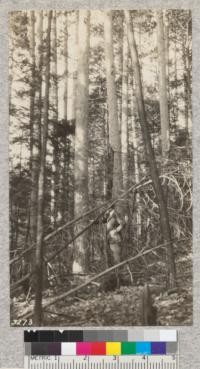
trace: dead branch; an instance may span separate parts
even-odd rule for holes
[[[111,267],[100,273],[86,282],[58,296],[50,299],[48,302],[43,304],[43,309],[45,309],[50,306],[72,294],[82,289],[93,282],[102,277],[108,274],[113,271],[118,269],[125,265],[130,263],[143,256],[150,253],[155,250],[166,247],[168,243],[164,243],[148,250],[139,252],[137,255],[119,263]],[[31,307],[26,312],[19,316],[18,318],[27,318],[31,317],[33,314]]]
[[[139,183],[132,186],[118,198],[112,201],[109,206],[107,203],[106,203],[87,212],[69,222],[62,226],[58,228],[54,231],[44,237],[44,242],[46,242],[51,238],[60,232],[77,222],[83,218],[102,208],[106,206],[106,208],[100,213],[98,218],[100,217],[108,210],[119,201],[132,191],[138,189],[142,186],[152,183],[151,179],[150,181],[149,179],[146,183],[142,183],[146,180],[145,176]],[[28,252],[35,248],[35,243],[25,250],[18,256],[10,261],[10,265],[19,260]],[[59,250],[63,251],[67,245],[71,244],[74,240],[82,234],[82,230],[80,233],[73,238],[70,242],[66,244],[64,248],[63,248]],[[90,223],[89,227],[93,224],[93,223],[94,222]],[[88,228],[87,226],[85,230],[89,229]],[[96,218],[95,221],[97,220]],[[48,260],[49,261],[52,259]]]

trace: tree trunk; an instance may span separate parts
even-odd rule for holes
[[[121,141],[120,126],[118,119],[118,111],[116,90],[115,81],[115,74],[113,50],[113,41],[112,18],[112,11],[106,11],[104,17],[104,27],[105,49],[105,59],[106,73],[107,89],[108,111],[109,141],[113,162],[112,199],[119,197],[123,188],[122,171]],[[115,206],[115,208],[108,212],[107,221],[107,238],[111,255],[111,263],[114,264],[118,263],[123,257],[124,246],[123,243],[124,236],[123,232],[125,223],[126,201],[118,202]],[[119,277],[117,274],[117,283],[119,286]]]
[[[31,176],[31,183],[30,206],[30,238],[32,243],[36,242],[37,230],[37,209],[38,187],[38,178],[39,162],[41,138],[40,132],[41,126],[41,92],[42,78],[41,80],[43,57],[42,53],[43,37],[43,13],[39,12],[37,15],[37,21],[36,38],[37,42],[36,46],[35,65],[35,71],[36,75],[35,84],[35,100],[32,125],[31,129],[32,129],[31,147],[32,153]]]
[[[137,127],[136,122],[135,111],[137,107],[134,94],[132,94],[131,99],[131,110],[132,130],[132,138],[134,153],[134,173],[135,183],[139,183],[140,179],[139,166],[139,156],[138,158],[139,145],[137,135]],[[137,237],[137,241],[139,240],[142,234],[142,221],[141,217],[140,200],[140,193],[136,192],[135,198],[136,208],[136,217]]]
[[[165,15],[164,20],[165,20],[164,25],[165,43],[165,49],[166,67],[166,76],[167,92],[168,108],[169,126],[170,128],[170,108],[171,104],[170,91],[170,67],[169,49],[170,45],[169,40],[169,21],[167,13],[167,11],[165,11]]]
[[[79,10],[78,35],[78,53],[79,57],[78,62],[77,85],[76,106],[76,117],[75,140],[75,160],[74,164],[75,182],[75,192],[74,197],[75,217],[86,211],[88,206],[88,102],[89,68],[89,39],[90,33],[89,29],[90,25],[90,12],[87,10]],[[76,240],[74,252],[73,271],[75,273],[84,273],[87,269],[87,233],[85,232]],[[79,232],[81,228],[85,227],[86,223],[85,218],[76,226],[76,231]]]
[[[151,141],[146,115],[144,103],[142,84],[141,81],[140,68],[136,44],[134,34],[131,16],[130,11],[124,11],[127,24],[128,41],[131,55],[132,64],[134,72],[136,88],[136,96],[141,127],[145,150],[146,158],[149,164],[150,172],[158,202],[160,214],[160,220],[162,235],[164,240],[166,244],[167,256],[167,269],[168,267],[167,283],[168,287],[174,287],[176,284],[176,276],[174,255],[173,250],[173,246],[171,238],[171,234],[167,209],[162,187],[160,181],[153,149],[152,146]]]
[[[44,214],[44,204],[45,182],[46,151],[48,131],[48,124],[49,102],[50,71],[50,41],[51,29],[52,11],[48,11],[48,23],[46,45],[45,68],[45,87],[44,104],[44,108],[42,136],[42,140],[40,162],[39,174],[38,187],[38,206],[37,229],[36,254],[35,257],[35,295],[34,318],[34,323],[36,326],[40,326],[42,322],[42,301],[43,279],[43,238],[44,222],[43,218]]]
[[[69,174],[70,152],[70,141],[69,137],[63,136],[61,139],[61,158],[60,158],[62,165],[60,176],[60,183],[59,187],[60,193],[60,207],[62,222],[67,222],[68,218],[66,213],[69,205]],[[64,73],[64,85],[63,104],[64,108],[63,115],[64,120],[66,123],[68,116],[67,108],[68,90],[68,12],[65,12],[64,36],[63,52],[65,66]]]
[[[126,24],[124,24],[123,50],[123,64],[122,85],[122,110],[121,131],[121,141],[122,161],[122,165],[123,185],[123,189],[126,191],[128,188],[128,46],[127,33]]]
[[[109,118],[108,116],[109,128],[109,142],[114,156],[113,161],[114,161],[113,168],[113,178],[112,197],[114,198],[119,196],[122,190],[122,176],[121,155],[121,151],[120,128],[118,118],[117,100],[115,82],[114,80],[115,76],[114,60],[113,53],[113,42],[112,19],[112,11],[107,11],[105,13],[104,20],[105,53],[106,73],[107,87],[108,109]]]
[[[183,38],[182,51],[183,55],[184,75],[183,74],[184,82],[184,88],[185,112],[185,129],[188,135],[189,129],[190,107],[191,106],[190,95],[190,83],[191,85],[190,78],[190,71],[189,64],[190,66],[189,57],[189,33],[188,29],[189,25],[189,22],[188,21],[187,33],[185,37]]]
[[[51,214],[54,226],[55,228],[57,223],[58,218],[59,194],[59,164],[60,160],[59,145],[57,134],[58,116],[58,87],[57,64],[57,26],[56,11],[54,11],[52,22],[52,84],[53,112],[52,116],[53,124],[53,165],[52,172],[53,170],[52,176],[51,199]]]
[[[179,111],[178,106],[178,84],[177,67],[177,32],[175,27],[174,46],[174,83],[175,81],[174,86],[174,104],[173,102],[174,109],[173,107],[174,118],[175,126],[178,120]]]
[[[157,25],[158,45],[159,67],[159,83],[160,105],[160,109],[161,131],[161,140],[162,152],[162,156],[165,160],[167,158],[170,146],[169,129],[169,115],[168,108],[167,85],[167,80],[166,57],[166,52],[165,45],[166,43],[164,31],[163,15],[163,11],[157,11]]]
[[[30,47],[31,67],[31,76],[30,95],[30,172],[32,169],[32,165],[33,145],[33,129],[34,113],[35,93],[35,44],[35,12],[31,10],[30,17]]]
[[[35,91],[36,87],[35,74],[36,65],[35,54],[35,12],[31,10],[30,15],[30,50],[31,68],[31,72],[30,95],[30,164],[29,162],[30,173],[33,177],[32,169],[33,157],[33,144],[34,146],[33,137],[33,128],[35,116],[34,117],[35,97]],[[32,206],[32,216],[33,214],[33,204],[31,204],[31,199],[29,199],[28,219],[27,222],[27,234],[26,238],[25,247],[26,249],[28,241],[30,229],[31,208]],[[25,268],[31,268],[32,266],[32,253],[27,253],[25,260]],[[34,230],[34,226],[33,228],[32,226],[31,233],[32,233],[31,238],[32,238],[35,231]],[[33,187],[31,193],[33,197]],[[36,194],[36,192],[37,186],[34,190]],[[25,275],[27,273],[27,269],[26,271]],[[32,225],[33,226],[33,222]]]

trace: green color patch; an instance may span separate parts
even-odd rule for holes
[[[124,355],[131,355],[136,354],[136,343],[134,342],[122,342],[121,345],[121,354]]]

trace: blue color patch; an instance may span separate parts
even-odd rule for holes
[[[150,342],[136,342],[136,354],[144,355],[148,355],[151,354],[151,346]]]

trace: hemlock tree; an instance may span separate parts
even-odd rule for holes
[[[109,141],[113,154],[113,178],[112,197],[114,198],[120,195],[122,188],[122,180],[121,149],[121,145],[120,128],[118,118],[117,100],[115,82],[115,73],[113,51],[113,42],[112,19],[112,12],[110,11],[105,12],[104,23],[105,50],[106,77],[107,85],[108,114],[109,134]]]
[[[89,71],[89,56],[90,12],[87,10],[79,10],[78,33],[78,53],[79,57],[78,62],[77,85],[76,104],[76,116],[75,139],[75,159],[74,163],[75,183],[74,206],[75,217],[79,216],[82,213],[86,212],[88,205],[88,103]],[[84,273],[87,269],[87,232],[85,232],[76,239],[74,251],[74,259],[72,268],[74,273]],[[80,221],[75,230],[79,232],[86,224],[86,220],[83,218],[81,222]]]

